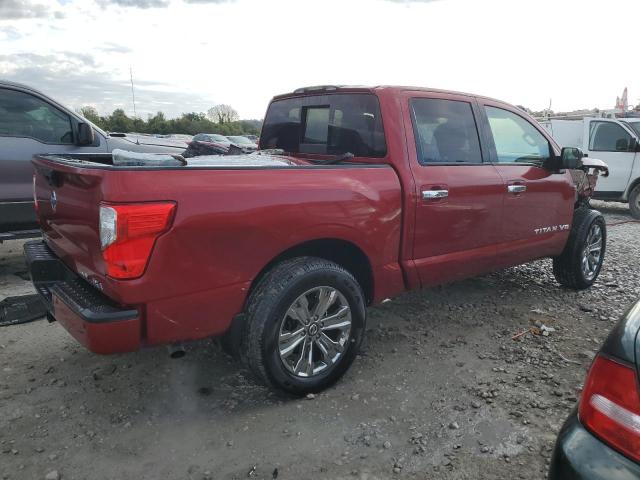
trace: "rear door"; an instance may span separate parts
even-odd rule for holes
[[[504,186],[501,177],[491,163],[487,162],[487,153],[481,144],[477,126],[477,107],[473,97],[427,92],[407,92],[403,103],[410,163],[418,192],[418,204],[416,210],[413,256],[423,286],[469,277],[492,269],[495,259],[495,244],[499,237]]]
[[[102,150],[102,147],[79,147],[74,144],[72,121],[70,115],[36,95],[16,89],[8,88],[0,88],[0,229],[9,230],[17,230],[36,225],[32,188],[33,168],[31,161],[35,154],[96,151]]]
[[[637,155],[635,151],[636,143],[630,132],[617,121],[605,119],[593,119],[585,123],[585,138],[588,138],[588,147],[587,152],[589,157],[603,160],[609,166],[609,177],[599,176],[596,186],[596,197],[608,199],[619,199],[626,190]]]
[[[575,200],[575,188],[568,172],[554,173],[544,167],[552,156],[559,154],[541,126],[533,122],[516,108],[497,102],[480,99],[479,104],[492,161],[505,185],[503,191],[504,213],[502,219],[501,237],[497,255],[498,266],[503,267],[520,264],[537,258],[559,254],[563,248],[569,233]]]

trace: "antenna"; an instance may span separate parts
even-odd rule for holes
[[[134,116],[134,118],[137,118],[136,108],[135,99],[134,87],[132,73],[132,69],[130,66],[130,72],[131,88],[133,104]]]

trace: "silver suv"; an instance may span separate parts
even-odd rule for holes
[[[174,142],[149,136],[132,136],[124,134],[109,135],[79,115],[38,91],[27,86],[0,80],[0,240],[38,235],[38,231],[32,196],[33,167],[30,161],[35,154],[90,153],[108,153],[117,148],[140,152],[181,154],[185,149],[185,142]]]

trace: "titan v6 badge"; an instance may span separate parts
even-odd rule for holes
[[[540,234],[556,232],[569,230],[570,229],[570,225],[568,224],[565,224],[561,225],[547,226],[534,229],[535,234]]]

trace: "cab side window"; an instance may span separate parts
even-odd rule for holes
[[[70,117],[51,105],[29,94],[9,89],[0,89],[0,136],[23,137],[32,138],[41,142],[51,144],[73,144],[73,137]]]
[[[514,113],[500,108],[486,106],[485,109],[496,149],[498,163],[529,163],[541,166],[551,155],[550,143],[529,121]]]
[[[415,140],[419,164],[426,165],[449,163],[482,163],[482,157],[478,133],[472,108],[469,102],[438,99],[418,98],[413,98],[410,102]]]
[[[625,131],[621,126],[611,122],[593,121],[590,125],[589,150],[592,151],[615,152],[624,152],[628,151],[632,143],[630,134]]]

